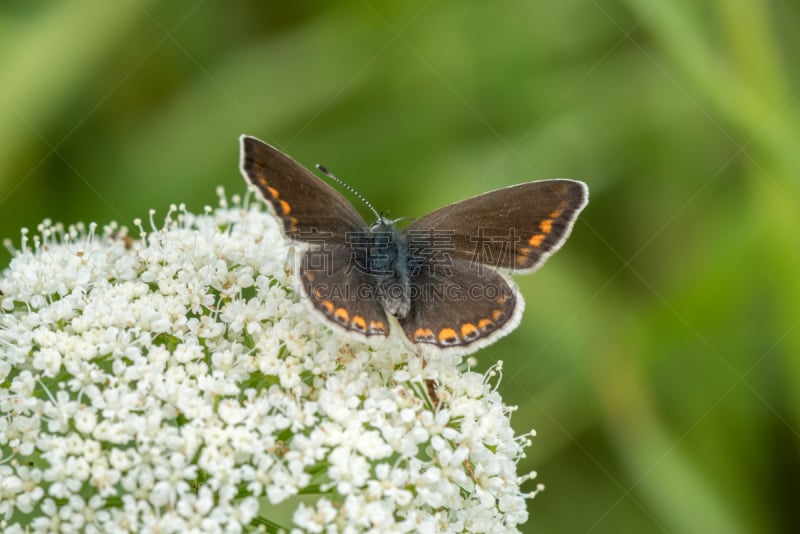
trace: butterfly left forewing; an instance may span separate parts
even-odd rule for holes
[[[446,206],[416,220],[404,230],[403,234],[413,252],[425,249],[480,265],[526,273],[534,271],[565,242],[577,217],[588,201],[588,189],[584,183],[572,180],[558,179],[525,183],[493,191]]]
[[[240,139],[241,145],[240,168],[245,179],[255,187],[280,221],[287,237],[300,241],[339,244],[345,243],[347,232],[361,232],[366,227],[366,223],[357,211],[344,196],[300,164],[270,145],[250,136],[243,135]]]

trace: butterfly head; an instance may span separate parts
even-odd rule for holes
[[[370,227],[370,231],[374,232],[389,231],[393,230],[397,223],[407,220],[412,220],[415,218],[409,217],[402,217],[394,219],[388,218],[389,212],[380,212],[377,219]]]

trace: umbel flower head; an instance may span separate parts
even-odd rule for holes
[[[173,207],[160,227],[151,219],[148,233],[139,220],[137,240],[115,225],[65,227],[45,221],[35,237],[23,230],[21,246],[0,278],[0,532],[202,532],[281,531],[508,532],[527,520],[526,502],[539,488],[524,494],[520,486],[536,474],[518,475],[516,468],[532,433],[515,436],[509,420],[512,408],[504,405],[490,378],[499,373],[499,364],[484,376],[461,367],[453,356],[425,362],[398,339],[373,347],[343,337],[311,314],[297,292],[288,259],[293,253],[273,218],[257,203],[227,202],[221,193],[220,206],[198,215]],[[438,384],[434,400],[428,391],[431,380]]]

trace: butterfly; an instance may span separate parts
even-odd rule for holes
[[[376,221],[370,226],[343,194],[282,152],[255,137],[242,135],[240,167],[244,177],[258,192],[280,222],[287,238],[308,244],[297,269],[302,290],[314,309],[334,325],[366,338],[387,338],[394,324],[399,326],[406,338],[415,345],[469,353],[511,332],[519,323],[525,302],[512,280],[497,270],[513,273],[531,273],[564,244],[579,213],[588,203],[588,187],[581,181],[562,179],[528,182],[499,189],[439,208],[398,230],[395,222],[380,214],[359,195],[376,215]]]

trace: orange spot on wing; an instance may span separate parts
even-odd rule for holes
[[[487,318],[484,318],[479,320],[478,325],[479,328],[484,331],[494,326],[494,322]]]
[[[359,315],[354,315],[352,319],[352,323],[358,330],[362,331],[366,331],[367,324],[365,318]]]
[[[305,278],[310,282],[313,282],[315,279],[315,275],[310,271],[305,271],[304,274]]]
[[[279,197],[279,193],[278,190],[270,186],[266,186],[266,188],[268,192],[273,199],[277,199]]]
[[[289,215],[291,212],[291,207],[289,203],[284,200],[279,200],[279,201],[283,215]]]
[[[432,330],[428,328],[418,328],[414,334],[414,340],[426,340],[435,339],[435,337]]]
[[[502,310],[498,309],[494,309],[492,313],[492,317],[495,322],[499,320],[503,315],[503,314]]]
[[[549,234],[551,232],[552,228],[552,219],[546,219],[542,221],[541,221],[539,225],[540,230],[545,234]]]
[[[268,182],[264,176],[260,175],[257,178],[259,184],[263,187],[268,187]]]
[[[528,257],[528,253],[530,252],[530,248],[523,247],[518,250],[518,254],[516,257],[516,263],[521,266],[527,263]]]
[[[543,242],[545,238],[545,234],[536,234],[530,238],[529,243],[532,247],[539,248]]]
[[[370,320],[369,323],[369,331],[372,332],[376,332],[385,333],[385,326],[383,322],[381,321]]]
[[[349,313],[345,309],[340,307],[335,310],[335,318],[339,321],[343,323],[348,323],[349,321]]]
[[[553,211],[547,216],[551,219],[555,219],[559,218],[562,212],[562,210],[560,209],[558,209]]]
[[[438,338],[439,342],[444,344],[448,344],[453,343],[458,339],[457,334],[455,330],[451,328],[444,328],[439,331]]]
[[[467,339],[475,336],[479,334],[478,330],[474,324],[470,323],[463,323],[461,326],[461,337]]]
[[[328,315],[332,314],[335,306],[334,305],[332,301],[328,300],[322,300],[324,301],[320,302],[320,306],[325,310]]]

